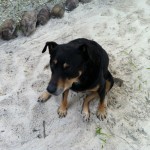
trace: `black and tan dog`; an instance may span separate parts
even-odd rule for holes
[[[111,74],[108,70],[109,59],[106,52],[99,44],[94,41],[82,38],[76,39],[66,44],[58,44],[54,42],[47,42],[42,52],[43,54],[46,50],[48,46],[49,50],[49,53],[51,57],[50,62],[50,66],[52,73],[51,79],[48,85],[47,90],[39,97],[38,101],[43,102],[47,101],[52,95],[58,95],[63,94],[63,98],[60,106],[58,110],[59,117],[65,117],[67,113],[67,105],[68,107],[67,97],[70,89],[74,91],[80,92],[85,91],[89,91],[90,94],[85,98],[83,105],[82,112],[84,120],[89,120],[90,115],[89,110],[89,102],[94,99],[99,97],[100,101],[97,112],[97,117],[102,121],[106,116],[106,111],[105,96],[112,87],[114,83],[113,78]]]

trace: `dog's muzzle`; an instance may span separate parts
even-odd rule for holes
[[[64,91],[64,89],[62,88],[57,87],[55,84],[49,84],[47,88],[47,91],[51,94],[57,96],[63,93]]]

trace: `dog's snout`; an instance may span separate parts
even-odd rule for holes
[[[56,92],[57,88],[55,84],[49,84],[47,88],[47,91],[52,94]]]

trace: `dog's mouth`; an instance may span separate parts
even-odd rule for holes
[[[79,76],[75,77],[76,78],[66,79],[60,79],[56,82],[57,81],[53,80],[53,77],[49,84],[47,88],[47,91],[51,94],[57,96],[61,94],[65,91],[69,89],[74,85],[72,84],[79,84],[79,79],[78,79],[81,74],[81,72],[79,72]]]

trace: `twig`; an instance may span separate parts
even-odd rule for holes
[[[25,63],[29,60],[30,56],[28,58],[27,56]]]
[[[45,138],[46,137],[45,128],[45,121],[43,121],[43,137]]]

